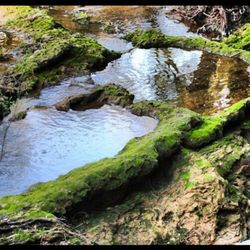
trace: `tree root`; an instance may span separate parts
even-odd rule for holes
[[[174,10],[178,15],[182,17],[183,20],[186,20],[196,25],[197,27],[197,32],[202,33],[206,35],[213,34],[213,36],[217,36],[220,38],[228,35],[240,25],[244,24],[247,20],[246,17],[249,17],[250,7],[245,5],[239,6],[230,6],[216,5],[212,6],[206,5],[198,6],[179,6]]]

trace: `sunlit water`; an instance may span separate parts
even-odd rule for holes
[[[88,110],[83,112],[79,112],[71,110],[68,112],[60,112],[52,108],[37,110],[39,109],[31,109],[24,120],[17,121],[12,123],[8,131],[4,149],[3,159],[0,163],[0,196],[20,193],[24,191],[33,184],[54,179],[60,175],[64,174],[74,168],[82,166],[87,163],[93,162],[102,158],[114,156],[117,152],[121,150],[130,139],[136,137],[141,136],[151,131],[155,128],[157,121],[148,117],[139,117],[134,115],[118,106],[111,106],[105,105],[101,108]],[[0,126],[1,141],[4,133],[5,126]]]
[[[126,33],[132,31],[136,28],[146,29],[151,28],[155,28],[168,35],[187,36],[197,36],[197,34],[190,31],[189,27],[165,14],[167,10],[167,6],[85,6],[80,9],[91,16],[91,20],[102,23],[109,22],[120,28],[113,34],[109,34],[102,29],[100,24],[83,25],[77,24],[72,21],[71,12],[61,8],[52,10],[51,14],[61,24],[70,29],[86,32],[107,48],[125,53],[119,59],[112,62],[102,71],[91,74],[93,79],[98,84],[105,84],[112,82],[122,85],[134,94],[136,100],[149,99],[159,99],[175,101],[180,106],[185,107],[204,114],[210,114],[216,112],[245,97],[249,97],[249,74],[247,68],[247,64],[240,60],[227,58],[214,55],[200,51],[190,51],[172,48],[166,49],[133,49],[132,45],[120,38]],[[75,10],[80,7],[75,7]]]
[[[175,20],[172,18],[168,17],[162,9],[160,10],[159,10],[156,16],[156,23],[155,28],[157,28],[163,33],[167,35],[182,36],[190,37],[193,36],[199,36],[195,33],[190,31],[189,27],[177,20]]]
[[[248,68],[247,64],[240,60],[210,54],[205,52],[193,50],[189,51],[177,48],[161,49],[141,49],[137,48],[129,52],[124,54],[118,59],[109,63],[105,69],[101,71],[93,73],[92,78],[96,84],[104,85],[111,82],[118,84],[126,88],[135,95],[135,101],[146,99],[151,100],[158,99],[175,101],[179,106],[186,107],[199,113],[208,114],[216,112],[243,98],[248,97],[250,93],[250,82]]]
[[[145,99],[152,100],[157,99],[174,101],[178,106],[186,107],[203,114],[210,114],[218,111],[243,98],[249,96],[250,92],[249,70],[247,64],[240,60],[218,56],[195,50],[190,51],[176,48],[160,49],[142,49],[136,48],[121,38],[123,33],[139,27],[145,29],[153,27],[159,29],[165,34],[174,35],[192,36],[196,34],[189,31],[186,26],[165,16],[161,7],[125,7],[105,7],[98,6],[99,12],[99,18],[118,22],[123,29],[114,34],[109,34],[96,25],[85,26],[73,22],[69,13],[76,7],[52,9],[52,16],[65,27],[75,31],[86,32],[100,42],[104,47],[124,53],[120,58],[109,63],[104,70],[93,73],[89,76],[82,76],[65,80],[56,85],[42,90],[38,97],[20,99],[12,109],[13,113],[29,109],[27,116],[24,120],[12,122],[7,134],[4,149],[4,155],[0,165],[0,195],[16,194],[24,191],[35,183],[54,179],[74,168],[99,159],[115,155],[131,138],[144,135],[154,129],[157,121],[148,117],[138,117],[119,107],[106,105],[99,109],[93,109],[82,112],[73,111],[65,112],[59,112],[52,106],[67,96],[83,93],[89,93],[96,84],[104,85],[112,82],[121,85],[134,94],[136,101]],[[3,124],[0,128],[0,137],[2,141],[5,128]],[[93,7],[85,7],[88,9],[93,11]]]
[[[80,8],[76,6],[60,7],[59,6],[50,8],[49,12],[55,20],[66,28],[79,32],[84,32],[97,40],[100,44],[109,49],[119,52],[127,52],[133,47],[131,43],[124,40],[122,36],[129,32],[131,32],[138,28],[146,30],[151,28],[155,28],[168,35],[193,36],[197,36],[197,34],[190,32],[188,27],[184,24],[165,15],[165,7],[161,6],[89,6],[81,7],[80,10],[87,13],[91,18],[92,24],[81,24],[73,21],[72,13]],[[111,24],[112,27],[115,27],[111,34],[103,29],[104,24]]]

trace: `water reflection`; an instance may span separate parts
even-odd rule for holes
[[[96,87],[93,83],[91,78],[87,75],[84,75],[80,77],[73,77],[66,80],[62,81],[56,85],[45,88],[41,91],[39,96],[35,97],[24,98],[18,99],[11,107],[11,113],[6,117],[5,117],[4,121],[8,121],[14,114],[25,111],[30,108],[36,106],[43,106],[47,107],[52,106],[66,97],[79,94],[85,94],[90,92],[95,87]]]
[[[211,114],[219,111],[244,98],[248,97],[250,93],[250,81],[249,74],[247,70],[247,64],[241,60],[218,56],[219,55],[213,55],[204,52],[201,58],[201,61],[198,68],[193,73],[193,82],[188,86],[184,86],[179,80],[178,85],[179,94],[178,101],[178,105],[183,106],[200,113],[207,114]]]
[[[98,72],[92,74],[92,79],[98,84],[105,84],[113,82],[126,88],[135,95],[135,100],[150,99],[148,100],[157,99],[163,99],[172,100],[176,99],[178,95],[175,82],[177,77],[190,78],[188,73],[192,73],[198,66],[202,52],[198,51],[193,52],[185,51],[178,49],[151,49],[135,49],[128,53],[122,55],[122,57],[108,64],[106,68],[102,71]]]
[[[249,96],[250,84],[248,66],[245,62],[231,58],[215,55],[200,51],[189,51],[175,48],[163,49],[140,49],[136,48],[128,53],[122,55],[122,57],[108,64],[106,68],[102,71],[93,73],[92,77],[95,83],[103,85],[112,82],[120,85],[126,88],[135,95],[135,101],[146,99],[151,100],[155,99],[172,100],[176,102],[179,106],[186,107],[197,112],[205,114],[210,114],[218,111],[241,99]]]
[[[119,107],[106,105],[99,109],[95,109],[79,112],[71,110],[67,113],[63,112],[59,112],[54,109],[49,109],[39,110],[35,109],[30,111],[25,119],[12,123],[8,131],[4,151],[4,156],[0,164],[0,196],[19,193],[24,191],[31,185],[38,182],[52,180],[74,168],[99,159],[112,156],[122,149],[131,138],[141,136],[153,130],[157,123],[154,119],[147,117],[138,117]],[[4,132],[4,126],[0,126],[0,132],[1,140]]]

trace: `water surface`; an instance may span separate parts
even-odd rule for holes
[[[53,108],[43,109],[31,109],[24,120],[17,121],[12,123],[8,130],[7,137],[5,142],[3,159],[0,163],[0,196],[20,193],[26,190],[32,185],[38,182],[42,182],[55,179],[60,175],[65,174],[72,169],[105,157],[112,157],[120,151],[131,138],[138,137],[146,134],[151,131],[156,127],[157,121],[148,117],[139,117],[134,115],[118,106],[111,106],[105,105],[99,109],[93,109],[81,112],[71,110],[68,112],[59,112]],[[2,125],[0,129],[1,142],[7,125]]]
[[[235,59],[216,55],[196,50],[185,50],[177,48],[159,49],[152,48],[150,49],[143,49],[135,48],[128,53],[124,53],[120,58],[109,63],[105,69],[101,71],[93,73],[91,76],[96,84],[104,85],[112,82],[120,85],[126,88],[135,95],[135,101],[148,99],[153,100],[157,99],[174,101],[178,106],[185,107],[202,114],[211,114],[219,111],[240,100],[249,96],[250,92],[250,86],[249,69],[248,64],[239,59]]]

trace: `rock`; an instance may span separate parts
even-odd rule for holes
[[[107,85],[95,88],[91,93],[87,94],[81,94],[64,98],[64,99],[56,104],[55,105],[56,109],[60,111],[68,111],[70,108],[74,110],[81,110],[81,111],[92,108],[98,108],[104,105],[105,104],[112,104],[119,105],[123,107],[127,106],[133,103],[134,95],[130,94],[127,90],[120,86],[116,86],[115,84],[109,84]]]
[[[36,105],[31,109],[42,110],[47,110],[48,108],[48,106],[40,105]]]
[[[12,122],[15,121],[21,120],[25,118],[27,114],[27,111],[22,111],[20,112],[19,112],[13,115],[13,116],[8,120]]]
[[[68,98],[66,98],[63,100],[55,104],[56,109],[59,111],[65,111],[65,112],[69,110],[70,108],[70,98],[66,97]]]
[[[4,46],[7,42],[8,41],[8,37],[6,33],[2,31],[0,31],[0,46]]]

